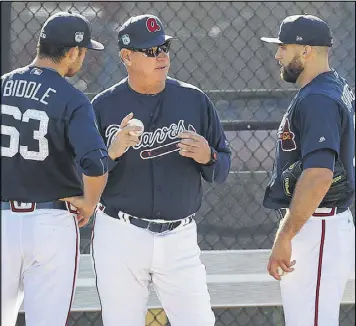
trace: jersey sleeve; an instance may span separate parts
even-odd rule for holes
[[[99,107],[99,103],[98,98],[97,96],[93,98],[91,102],[94,112],[98,128],[99,132],[103,139],[103,142],[105,139],[104,135],[105,133],[105,132],[102,127],[101,117]]]
[[[91,176],[96,176],[105,174],[107,170],[107,150],[103,140],[99,132],[93,108],[90,102],[84,95],[82,96],[78,95],[68,104],[71,114],[69,118],[67,129],[68,140],[73,150],[79,166],[84,174]]]
[[[333,150],[327,149],[321,149],[314,151],[305,156],[302,162],[303,164],[303,169],[314,168],[326,168],[332,171],[334,171],[335,158],[335,153]]]
[[[221,124],[214,106],[210,99],[205,94],[205,104],[207,107],[207,116],[208,120],[206,133],[205,137],[211,147],[215,149],[217,153],[217,159],[215,163],[209,166],[201,165],[201,170],[203,178],[208,182],[215,182],[220,183],[225,181],[229,173],[231,165],[231,151]]]
[[[334,151],[338,156],[340,149],[340,144],[342,128],[342,115],[338,103],[333,99],[323,95],[315,94],[311,94],[305,98],[298,104],[296,114],[296,124],[300,134],[301,158],[303,158],[310,153],[322,149],[328,149]]]
[[[105,140],[105,131],[103,127],[101,114],[100,105],[100,94],[98,97],[98,95],[94,97],[91,102],[93,106],[94,112],[95,114],[99,132],[104,142]],[[118,159],[112,160],[109,155],[107,160],[108,164],[108,170],[109,172],[113,170],[112,169],[116,167],[119,162],[121,158],[116,158]]]

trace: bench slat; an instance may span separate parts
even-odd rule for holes
[[[281,306],[281,300],[278,281],[273,281],[271,282],[263,282],[257,283],[253,282],[237,283],[217,283],[209,284],[209,290],[211,297],[211,302],[213,307],[239,307],[262,306]],[[100,310],[100,305],[97,293],[95,287],[77,287],[76,292],[75,299],[72,306],[72,311],[96,311]],[[342,301],[343,304],[355,304],[355,280],[349,280]],[[154,290],[151,288],[148,304],[148,308],[160,308],[162,307]]]
[[[225,250],[223,251],[202,251],[201,259],[206,267],[207,273],[207,281],[213,307],[238,307],[261,306],[281,306],[281,301],[279,283],[267,274],[266,267],[270,250]],[[98,296],[95,285],[94,273],[92,267],[90,255],[81,255],[81,259],[79,269],[79,274],[76,286],[76,293],[72,307],[72,311],[96,311],[100,310],[100,305]],[[342,302],[344,304],[355,304],[355,273],[351,273],[350,277],[345,290]],[[161,308],[161,305],[153,288],[151,286],[148,304],[148,308]]]

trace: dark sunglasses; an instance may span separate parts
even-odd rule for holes
[[[166,41],[164,44],[154,47],[147,49],[137,49],[131,48],[129,49],[135,52],[140,52],[144,54],[144,56],[149,57],[158,57],[161,52],[168,53],[170,49],[171,42],[170,41]]]

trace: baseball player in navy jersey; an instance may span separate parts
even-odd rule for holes
[[[79,236],[78,227],[85,225],[95,209],[107,180],[107,150],[96,125],[94,112],[91,103],[83,93],[73,87],[64,77],[74,76],[81,68],[87,49],[103,50],[103,44],[91,40],[90,23],[84,16],[68,13],[59,13],[50,17],[43,25],[37,47],[37,56],[31,64],[1,76],[1,215],[1,325],[15,326],[19,309],[23,300],[27,326],[65,326],[74,294],[75,281],[78,270],[79,246]],[[77,171],[78,166],[82,174],[80,178]],[[67,202],[61,199],[68,198]]]
[[[169,50],[173,37],[166,35],[160,19],[151,15],[141,15],[130,18],[119,30],[118,39],[121,59],[127,69],[128,77],[96,96],[92,101],[100,131],[108,146],[109,160],[109,178],[97,211],[93,230],[92,253],[104,326],[125,325],[144,326],[150,282],[154,287],[172,326],[213,326],[215,321],[206,282],[206,271],[200,259],[200,250],[197,243],[197,227],[193,217],[200,207],[202,199],[201,177],[211,183],[221,183],[227,178],[231,164],[230,151],[223,130],[212,102],[200,89],[167,76],[170,65]]]
[[[280,283],[286,326],[339,326],[339,308],[347,280],[354,267],[355,234],[353,220],[349,207],[352,202],[354,187],[354,121],[355,97],[347,83],[337,72],[329,67],[328,58],[329,49],[334,43],[328,23],[312,15],[294,15],[286,18],[281,24],[278,38],[261,38],[266,42],[277,44],[278,48],[275,57],[281,67],[281,78],[287,82],[297,84],[299,89],[285,113],[278,131],[275,162],[271,180],[267,187],[263,203],[265,207],[280,210],[285,208],[285,213],[276,236],[268,264],[268,272]],[[297,161],[302,161],[302,171],[291,197],[286,196],[281,178],[282,172],[286,167]],[[347,192],[341,191],[332,203],[327,203],[325,199],[334,182],[333,175],[337,163],[344,166],[346,185],[352,189]]]

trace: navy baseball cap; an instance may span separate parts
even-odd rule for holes
[[[173,37],[165,34],[164,28],[161,21],[155,16],[148,14],[143,15],[135,16],[130,18],[123,24],[119,30],[118,35],[118,43],[120,49],[124,48],[141,49],[147,49],[164,44],[167,40],[176,39],[178,37]]]
[[[324,46],[331,47],[333,44],[333,39],[329,25],[321,19],[315,16],[306,14],[308,15],[296,15],[290,16],[284,19],[280,27],[278,38],[261,37],[261,40],[265,42],[277,44],[294,44],[316,46]]]
[[[104,45],[91,39],[91,25],[87,18],[79,14],[68,12],[59,12],[49,17],[42,27],[40,35],[41,40],[50,42],[59,45],[67,47],[82,47],[95,50],[104,50]]]

